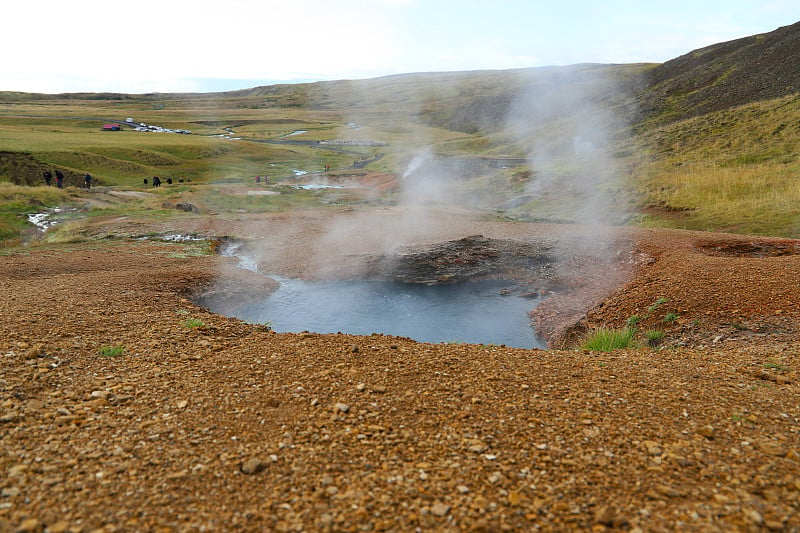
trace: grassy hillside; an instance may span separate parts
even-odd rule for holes
[[[645,223],[669,227],[800,237],[800,106],[800,94],[757,102],[644,130],[637,140],[640,151],[634,161],[631,183],[639,192]]]
[[[732,108],[758,101],[766,101],[800,92],[800,71],[797,67],[800,53],[800,22],[767,33],[751,36],[698,49],[656,67],[649,72],[637,97],[642,120],[660,123],[664,123]]]
[[[481,198],[480,206],[508,216],[528,219],[577,220],[583,205],[599,199],[625,208],[630,222],[649,225],[800,237],[799,189],[800,91],[800,23],[771,32],[704,48],[659,65],[581,65],[553,68],[399,75],[382,78],[261,87],[227,93],[122,95],[112,94],[37,95],[0,92],[0,180],[23,186],[41,185],[43,168],[64,170],[68,186],[79,187],[85,171],[93,174],[97,186],[135,188],[151,176],[182,178],[193,183],[251,183],[254,175],[269,175],[273,180],[292,179],[297,171],[316,172],[328,164],[334,172],[349,173],[357,160],[376,159],[365,170],[402,176],[422,153],[441,160],[433,168],[457,173],[458,180],[449,184],[472,198]],[[102,124],[127,118],[167,128],[192,130],[192,135],[134,131],[126,126],[118,132],[101,131]],[[514,164],[475,165],[486,157],[514,160]],[[334,148],[317,145],[316,141],[354,141]],[[366,146],[355,141],[381,141],[382,146]],[[235,210],[234,202],[219,200],[218,204]]]

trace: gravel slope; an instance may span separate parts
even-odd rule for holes
[[[214,287],[221,271],[237,277],[250,295],[269,290],[268,280],[235,270],[229,258],[184,256],[182,244],[123,242],[27,249],[3,255],[0,286],[0,531],[410,531],[584,530],[701,531],[800,531],[800,462],[797,341],[800,257],[714,256],[707,240],[753,243],[753,238],[644,230],[627,234],[637,256],[636,275],[588,314],[585,325],[622,324],[632,315],[640,315],[643,327],[666,329],[665,347],[601,353],[509,349],[501,346],[429,345],[387,336],[280,334],[207,312],[186,298],[198,286]],[[306,264],[312,253],[300,234],[313,235],[320,218],[310,217],[293,231],[280,264]],[[508,238],[528,227],[477,224],[467,230],[443,225],[437,239],[476,234]],[[204,227],[207,234],[245,234],[230,221]],[[122,356],[100,355],[107,346],[125,347]],[[647,315],[647,309],[661,296],[669,301]],[[675,311],[679,317],[665,324],[665,313]]]

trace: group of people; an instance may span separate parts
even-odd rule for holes
[[[162,183],[160,176],[154,176],[152,179],[152,187],[160,187]],[[166,178],[166,183],[170,186],[173,182],[172,178]],[[148,186],[148,179],[144,177],[143,182],[144,186]],[[179,178],[178,180],[179,184],[184,182],[184,178]]]
[[[55,169],[56,186],[59,188],[64,188],[64,173],[59,169]],[[48,169],[43,170],[43,175],[46,186],[51,186],[53,178],[53,173]],[[90,173],[87,172],[84,176],[84,185],[86,189],[91,189],[93,178]],[[161,178],[155,175],[152,179],[152,187],[160,187],[162,183]],[[166,178],[166,183],[170,186],[173,182],[173,178]],[[148,179],[144,177],[144,185],[148,187]],[[184,178],[179,178],[178,180],[179,184],[184,182]]]
[[[64,175],[62,171],[58,169],[55,169],[56,185],[59,188],[63,188]],[[47,186],[51,186],[53,175],[48,168],[43,171],[44,180]]]
[[[59,169],[55,169],[56,187],[63,189],[64,183],[64,176],[63,172]],[[43,175],[46,186],[51,186],[53,177],[53,173],[48,169],[43,170]],[[92,181],[93,179],[90,173],[87,172],[84,176],[84,184],[87,189],[91,188]]]

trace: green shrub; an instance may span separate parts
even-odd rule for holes
[[[664,332],[660,330],[651,330],[646,332],[645,333],[645,338],[650,346],[655,346],[662,342],[665,336]]]
[[[629,327],[619,329],[601,328],[593,331],[585,338],[581,346],[583,350],[607,352],[630,347],[634,344],[634,336],[635,330]]]
[[[675,321],[679,316],[679,314],[675,312],[669,312],[671,313],[667,313],[663,319],[664,322],[670,323]]]
[[[205,327],[205,323],[201,320],[197,318],[186,318],[182,324],[186,327],[192,329],[202,328]]]

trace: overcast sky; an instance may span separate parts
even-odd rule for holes
[[[0,90],[39,92],[112,91],[128,93],[229,90],[276,83],[376,77],[395,73],[513,68],[593,62],[608,63],[662,62],[706,45],[765,32],[800,21],[800,0],[487,0],[138,0],[130,3],[111,0],[14,0],[3,8],[4,25],[0,35]]]

